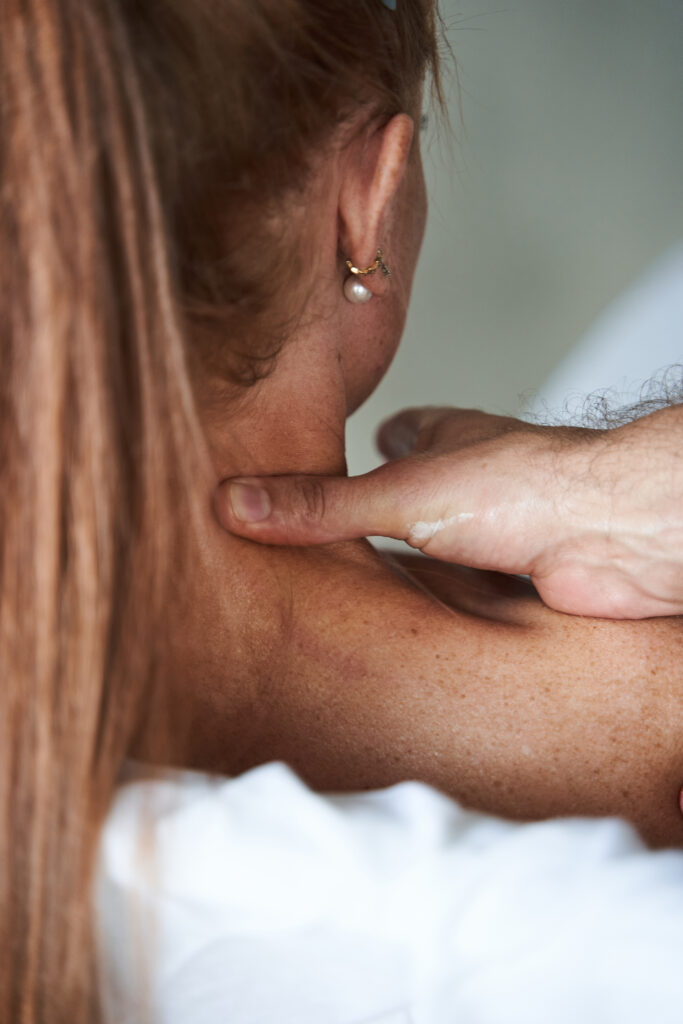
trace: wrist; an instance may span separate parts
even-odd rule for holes
[[[680,412],[673,416],[657,414],[612,430],[561,432],[553,437],[550,486],[553,496],[552,520],[547,524],[549,541],[532,573],[540,590],[552,591],[552,606],[591,614],[633,617],[662,614],[680,614],[683,610],[683,470],[678,452],[683,431]]]
[[[620,474],[618,490],[619,513],[632,525],[653,536],[664,533],[677,537],[679,550],[683,553],[683,406],[674,406],[663,409],[605,433],[616,454],[616,462]]]

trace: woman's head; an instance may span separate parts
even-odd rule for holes
[[[319,287],[321,221],[310,213],[328,196],[330,155],[405,111],[417,116],[426,68],[437,69],[436,14],[433,0],[403,0],[394,12],[377,0],[200,0],[167,0],[163,3],[132,5],[136,49],[149,57],[142,70],[166,208],[171,218],[183,303],[201,350],[198,354],[215,371],[246,383],[270,369],[270,359],[313,290]],[[367,237],[365,248],[374,255],[372,238]],[[338,276],[344,266],[339,253]],[[343,253],[360,260],[361,253]]]
[[[0,712],[0,947],[0,1021],[91,1021],[88,882],[98,824],[144,708],[171,566],[179,564],[182,536],[199,522],[191,487],[204,452],[187,363],[239,382],[264,373],[314,286],[318,256],[308,243],[317,233],[306,201],[326,179],[319,169],[343,168],[346,151],[362,166],[363,143],[389,139],[396,164],[409,136],[402,112],[415,110],[424,69],[436,59],[433,0],[400,0],[394,13],[379,0],[8,0],[0,6],[0,339],[3,366],[0,381],[0,654],[3,678]],[[393,187],[392,232],[419,235],[419,214],[411,228],[411,196],[419,193],[419,163],[405,159],[407,171]],[[386,248],[398,282],[411,274],[410,259]],[[361,264],[366,252],[335,253],[339,288],[345,254]],[[350,247],[363,232],[348,231]]]

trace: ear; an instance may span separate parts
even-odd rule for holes
[[[372,264],[380,247],[389,208],[406,172],[414,134],[414,122],[409,115],[402,113],[395,116],[386,124],[358,139],[347,148],[339,197],[339,247],[345,257],[361,268]],[[362,282],[374,290],[379,284],[382,275],[373,275]]]

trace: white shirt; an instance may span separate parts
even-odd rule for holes
[[[409,783],[362,795],[323,796],[312,793],[284,765],[270,764],[229,781],[180,772],[164,781],[128,783],[119,793],[103,833],[97,892],[98,919],[108,975],[109,1016],[119,1024],[142,1020],[146,984],[156,1024],[486,1024],[679,1024],[683,1016],[683,852],[647,853],[631,829],[620,821],[560,820],[523,826],[468,812],[423,784]]]

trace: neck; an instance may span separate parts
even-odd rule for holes
[[[337,345],[332,337],[322,337],[311,330],[287,341],[271,374],[262,381],[238,395],[222,381],[206,378],[198,388],[198,399],[212,461],[218,477],[296,473],[341,474],[346,473],[344,424],[346,416],[346,394]]]

